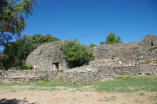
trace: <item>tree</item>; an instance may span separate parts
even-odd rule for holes
[[[117,36],[116,39],[116,43],[120,43],[121,41],[121,40],[120,36]]]
[[[89,46],[89,48],[92,48],[97,45],[94,44],[92,42]]]
[[[104,41],[100,41],[100,45],[104,45],[106,43]]]
[[[3,62],[3,67],[4,65],[5,69],[7,69],[11,67],[20,67],[20,68],[24,66],[25,66],[26,62],[25,62],[28,55],[36,48],[40,45],[44,43],[50,42],[54,42],[55,41],[60,39],[58,39],[47,34],[48,35],[43,36],[39,34],[36,34],[36,35],[25,37],[27,36],[22,37],[18,39],[14,42],[7,43],[3,53],[2,54],[6,56],[6,58]]]
[[[105,42],[107,44],[120,43],[121,41],[121,40],[120,36],[116,37],[114,33],[113,35],[112,31],[109,35],[108,33],[108,35]]]
[[[69,67],[76,67],[88,64],[89,62],[90,61],[94,59],[94,57],[91,50],[88,50],[88,47],[86,45],[78,43],[79,42],[75,39],[76,40],[69,41],[64,45],[63,46],[61,49],[62,53],[63,51],[64,57]]]
[[[37,3],[37,0],[19,0],[21,1],[17,0],[0,0],[0,46],[4,46],[3,47],[14,37],[15,38],[16,36],[20,36],[20,34],[23,30],[25,26],[26,25],[25,20],[24,18],[29,16],[29,15],[33,13],[31,12],[33,9],[33,5],[32,5],[34,2]]]

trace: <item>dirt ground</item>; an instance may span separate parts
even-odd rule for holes
[[[115,93],[97,92],[89,88],[73,89],[75,88],[63,88],[65,87],[59,88],[54,89],[46,87],[38,87],[36,88],[20,86],[15,86],[13,87],[0,87],[0,104],[157,104],[157,93],[153,92],[145,92],[127,93]]]

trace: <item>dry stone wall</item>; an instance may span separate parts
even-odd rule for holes
[[[141,41],[143,42],[138,42],[124,43],[112,44],[108,44],[97,46],[93,48],[93,52],[95,57],[95,60],[109,59],[117,59],[123,63],[125,65],[130,65],[147,64],[157,64],[157,37],[153,35],[148,35]]]
[[[111,78],[117,75],[131,75],[135,76],[140,75],[157,75],[157,37],[152,35],[149,35],[145,37],[143,41],[139,42],[129,43],[123,43],[113,44],[111,45],[107,44],[99,46],[94,47],[93,49],[93,53],[95,57],[95,60],[90,62],[89,65],[84,66],[70,69],[66,66],[66,61],[62,58],[62,54],[59,55],[58,51],[59,51],[61,45],[65,43],[65,41],[59,41],[52,43],[44,44],[40,46],[31,53],[26,60],[27,64],[32,65],[36,65],[38,69],[34,70],[20,70],[22,71],[16,70],[0,71],[0,82],[22,81],[41,80],[46,79],[54,81],[53,80],[63,79],[66,82],[79,82],[81,83],[98,81],[105,80],[109,78]]]
[[[121,61],[122,61],[123,64],[129,64],[127,65],[132,64],[132,65],[139,64],[148,64],[152,62],[156,63],[157,65],[157,46],[149,46],[149,47],[144,44],[145,43],[140,42],[138,43],[126,43],[110,44],[112,45],[108,44],[107,44],[99,46],[93,48],[93,52],[96,60],[109,59],[117,59]]]
[[[48,79],[52,80],[56,80],[58,75],[58,71],[56,70],[43,71],[39,70],[0,70],[0,82],[25,82],[37,80],[44,80]]]
[[[58,80],[63,79],[64,82],[69,82],[67,83],[76,82],[83,83],[108,80],[109,79],[114,77],[117,75],[130,75],[134,76],[149,75],[157,75],[157,65],[152,65],[134,66],[117,66],[119,67],[113,66],[101,66],[103,65],[97,66],[99,65],[92,67],[94,66],[86,65],[88,66],[79,67],[67,70],[62,71],[60,72],[56,70],[51,70],[47,71],[43,70],[35,70],[37,71],[31,70],[21,70],[23,71],[15,70],[11,70],[7,71],[3,70],[0,71],[0,82],[26,82],[36,80],[49,80],[54,81]]]

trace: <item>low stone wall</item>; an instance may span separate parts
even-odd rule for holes
[[[39,70],[0,70],[0,82],[26,82],[36,80],[41,80],[45,79],[52,80],[56,80],[58,75],[58,71],[56,70],[43,71]]]
[[[101,79],[100,72],[100,71],[95,68],[89,67],[90,66],[86,66],[84,67],[75,68],[73,69],[64,71],[62,75],[62,79],[63,78],[65,82],[82,82],[80,83],[85,82],[90,82],[99,81]]]
[[[34,80],[43,80],[45,79],[52,80],[52,81],[60,79],[60,78],[64,80],[64,82],[81,82],[79,83],[92,82],[99,81],[114,77],[116,75],[131,75],[135,76],[142,75],[157,75],[157,65],[151,65],[133,66],[107,66],[103,65],[99,66],[99,65],[94,66],[86,65],[88,66],[79,67],[71,69],[67,69],[62,71],[54,70],[43,70],[45,71],[37,70],[7,70],[9,71],[1,70],[0,73],[0,82],[18,82],[18,81],[22,82],[26,82]]]
[[[157,75],[157,65],[144,65],[140,66],[121,66],[114,69],[115,74],[120,75],[142,75],[140,74],[145,75]]]

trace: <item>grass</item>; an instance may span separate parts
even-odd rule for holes
[[[151,91],[156,92],[157,90],[157,78],[155,77],[117,77],[115,80],[111,81],[102,82],[98,82],[97,85],[95,85],[96,90],[100,92],[106,91],[107,92],[128,92],[129,94],[129,92],[144,91],[142,90],[147,91]]]
[[[79,88],[89,86],[95,89],[96,91],[101,92],[124,92],[131,93],[139,91],[148,91],[157,92],[157,77],[132,77],[126,76],[122,76],[120,77],[116,77],[114,80],[110,81],[101,82],[85,83],[66,83],[58,81],[59,82],[52,82],[47,80],[43,81],[34,82],[24,83],[0,83],[0,86],[33,86],[33,87],[37,86],[46,87],[50,87],[54,88],[59,86],[64,87],[69,87],[78,89]]]
[[[11,83],[0,83],[0,87],[3,86],[28,86],[28,83],[15,82]]]

